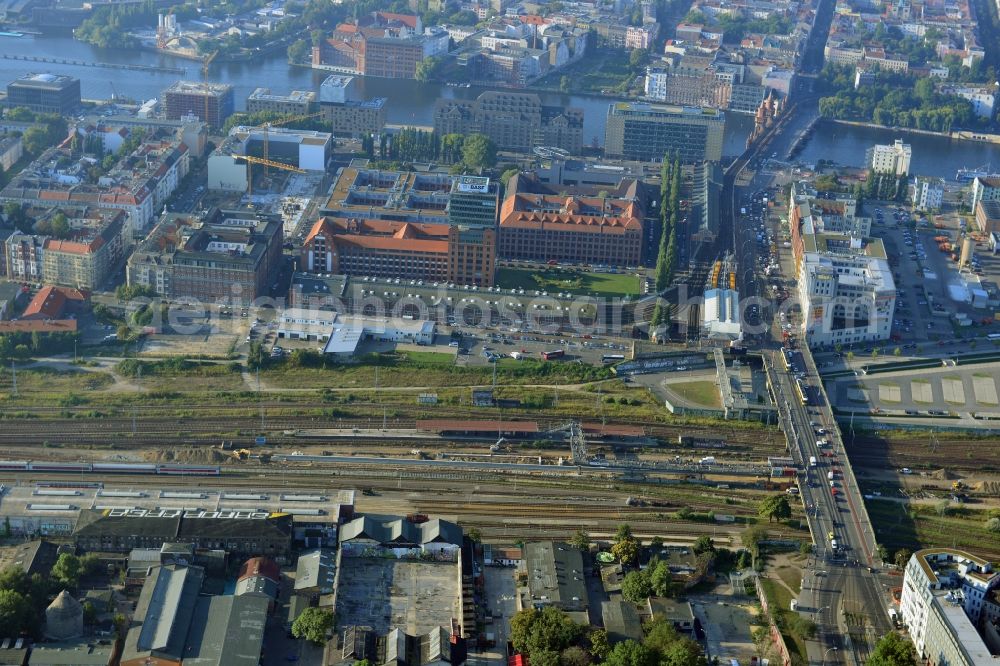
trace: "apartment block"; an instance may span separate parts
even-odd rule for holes
[[[205,302],[231,302],[247,304],[254,299],[267,294],[281,264],[282,242],[282,221],[278,218],[259,216],[247,211],[214,209],[199,215],[168,214],[164,216],[144,241],[138,245],[127,263],[127,280],[129,285],[148,286],[166,299],[193,298]]]
[[[988,666],[996,662],[995,655],[1000,647],[1000,619],[997,615],[997,591],[1000,586],[1000,573],[995,572],[989,561],[966,552],[944,548],[930,548],[914,552],[905,568],[900,604],[900,614],[916,649],[919,661],[930,666]]]
[[[233,87],[228,84],[179,81],[163,91],[163,102],[166,118],[175,120],[187,117],[195,117],[216,129],[220,128],[228,117],[234,112],[234,98]]]
[[[127,242],[140,238],[147,232],[155,214],[160,211],[189,170],[189,152],[186,144],[169,131],[152,131],[133,152],[123,158],[95,184],[85,182],[90,163],[79,158],[75,160],[69,150],[57,147],[48,150],[20,173],[0,193],[0,201],[17,203],[49,210],[57,205],[123,210],[127,214],[125,236]]]
[[[487,91],[478,96],[476,100],[457,100],[439,99],[435,106],[434,119],[435,130],[440,135],[452,133],[462,134],[481,133],[487,136],[498,146],[508,150],[528,151],[537,146],[553,146],[578,155],[582,149],[583,139],[583,113],[582,109],[545,106],[537,94],[500,91]]]

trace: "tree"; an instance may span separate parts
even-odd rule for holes
[[[643,644],[631,639],[615,644],[608,654],[604,662],[604,666],[655,666],[656,662],[656,656],[654,652]]]
[[[758,508],[758,514],[763,518],[767,517],[769,521],[787,519],[791,517],[791,508],[786,495],[782,494],[768,497],[761,501]]]
[[[88,553],[80,558],[81,575],[84,577],[93,576],[101,572],[102,566],[102,562],[98,555],[94,553]]]
[[[911,551],[905,548],[901,548],[894,554],[894,562],[896,566],[902,569],[905,568],[912,554]]]
[[[129,622],[126,616],[121,613],[116,613],[113,618],[113,622],[119,639],[124,639],[125,636],[129,628]]]
[[[424,82],[428,82],[435,78],[443,61],[441,57],[429,56],[418,62],[415,71],[415,77],[417,81]]]
[[[627,522],[619,525],[616,529],[616,533],[614,539],[616,543],[625,539],[628,539],[633,537],[632,531],[630,526]]]
[[[572,85],[572,79],[568,76],[563,75],[560,79],[559,87],[561,92],[568,93],[571,91]]]
[[[46,149],[50,144],[46,131],[40,127],[32,127],[27,129],[23,136],[23,146],[26,153],[36,156]]]
[[[97,619],[97,611],[95,606],[89,601],[85,601],[82,606],[83,616],[83,621],[85,625],[91,626],[95,624]]]
[[[884,562],[888,560],[888,551],[883,544],[876,544],[875,550],[875,554],[879,559],[880,561]]]
[[[623,565],[630,565],[637,559],[639,552],[639,543],[635,538],[630,536],[612,545],[611,552]]]
[[[13,590],[23,595],[27,595],[30,589],[31,583],[30,578],[24,570],[17,566],[11,565],[4,568],[0,573],[0,590]]]
[[[481,542],[482,538],[481,531],[477,528],[471,528],[466,531],[466,535],[472,542],[477,543]]]
[[[895,632],[890,632],[880,640],[866,662],[866,666],[917,666],[912,645],[909,641]]]
[[[332,610],[323,608],[312,607],[304,610],[294,622],[292,628],[293,637],[306,639],[315,644],[321,645],[326,643],[328,633],[334,626],[334,614]]]
[[[65,214],[60,212],[53,216],[50,222],[51,234],[58,239],[64,239],[69,237],[70,231],[70,226],[67,218]]]
[[[659,662],[659,666],[706,666],[706,660],[698,644],[693,640],[687,637],[680,637],[677,641],[673,642],[662,654]]]
[[[538,664],[542,666],[560,666],[560,653],[554,650],[544,649],[534,651],[534,652],[530,657],[530,663],[534,664]]]
[[[592,660],[590,655],[582,648],[578,646],[572,646],[562,651],[559,657],[559,666],[589,666]]]
[[[570,541],[570,545],[584,552],[588,551],[590,546],[590,536],[588,532],[582,528],[576,529],[576,531]]]
[[[672,573],[667,562],[658,560],[647,568],[649,574],[649,579],[653,593],[657,596],[666,597],[672,596],[674,590]]]
[[[560,652],[570,646],[581,634],[583,627],[577,624],[562,610],[552,607],[547,607],[540,611],[531,608],[520,611],[511,618],[510,627],[510,640],[518,652],[526,653],[531,661],[535,659],[535,653],[546,650]]]
[[[600,661],[604,661],[610,651],[610,645],[608,640],[607,631],[604,629],[594,629],[587,635],[590,643],[590,652],[593,657]]]
[[[699,555],[706,552],[711,552],[716,551],[711,537],[707,535],[702,535],[697,538],[692,547],[692,549],[695,555]]]
[[[622,581],[621,590],[623,598],[632,603],[637,604],[649,598],[652,593],[652,586],[649,578],[645,571],[630,571]]]
[[[991,517],[985,521],[984,527],[988,531],[995,533],[1000,533],[1000,517]]]
[[[766,529],[758,525],[747,528],[741,535],[741,540],[744,546],[754,553],[759,553],[759,548],[760,542],[767,539],[768,535]]]
[[[496,146],[489,138],[482,134],[470,134],[463,143],[462,150],[462,161],[465,166],[471,169],[480,169],[493,167],[496,163]]]
[[[935,508],[938,515],[943,517],[948,515],[950,512],[950,503],[948,499],[943,499],[936,504]]]
[[[16,637],[25,627],[29,619],[30,605],[25,596],[13,590],[0,590],[0,627],[4,627],[4,633]]]
[[[61,553],[51,571],[51,578],[68,588],[75,588],[78,584],[81,572],[81,565],[78,557],[70,553]]]
[[[287,58],[290,63],[299,63],[304,62],[311,53],[311,44],[306,39],[298,39],[288,46],[286,52]]]
[[[636,69],[645,63],[648,56],[648,51],[640,48],[633,48],[629,55],[629,64],[631,68]]]

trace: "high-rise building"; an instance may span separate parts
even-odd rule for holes
[[[605,139],[605,154],[610,157],[652,161],[661,159],[668,154],[678,154],[682,163],[695,163],[703,161],[717,161],[721,160],[725,119],[722,112],[713,108],[699,108],[652,105],[643,103],[619,102],[610,105],[607,117]]]
[[[67,116],[81,104],[80,80],[71,76],[46,73],[30,73],[8,84],[6,105],[10,108],[23,107],[37,113],[54,113]]]
[[[448,202],[448,224],[455,226],[463,226],[483,228],[495,228],[497,221],[498,191],[496,185],[491,183],[490,179],[486,177],[470,176],[460,176],[453,181]]]
[[[178,81],[163,92],[164,106],[166,117],[174,120],[193,115],[214,128],[219,128],[234,111],[234,99],[233,88],[230,84]]]
[[[911,157],[911,146],[900,139],[896,139],[893,145],[879,144],[869,148],[866,154],[866,162],[867,168],[876,173],[904,176],[908,175]]]

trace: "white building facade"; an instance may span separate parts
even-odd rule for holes
[[[919,210],[926,211],[939,210],[942,205],[945,187],[944,179],[940,178],[919,177],[915,181],[912,188],[912,205]]]
[[[810,346],[844,345],[889,339],[895,304],[896,292],[890,268],[885,258],[867,256],[863,251],[856,254],[823,252],[808,252],[804,255],[800,270],[799,293],[802,305],[804,334]]]
[[[905,144],[901,139],[896,139],[893,145],[879,144],[874,146],[867,151],[866,160],[867,167],[873,172],[901,176],[908,176],[912,152],[910,144]]]
[[[931,666],[985,666],[996,662],[978,630],[984,601],[990,592],[1000,584],[1000,574],[994,572],[989,562],[965,552],[948,549],[926,549],[914,553],[906,566],[900,604],[900,613],[922,662]]]

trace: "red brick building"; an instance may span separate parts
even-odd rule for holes
[[[301,249],[301,271],[317,273],[339,273],[346,274],[492,286],[495,257],[496,233],[493,229],[483,229],[477,243],[464,242],[461,230],[456,226],[445,224],[404,222],[323,217],[316,221]]]

